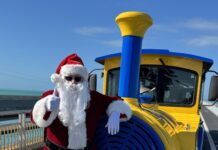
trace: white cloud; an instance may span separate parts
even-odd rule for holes
[[[104,41],[103,44],[112,46],[121,48],[122,46],[122,40],[111,40],[109,41]]]
[[[152,27],[154,30],[164,32],[173,33],[177,33],[182,30],[180,29],[182,28],[187,28],[196,30],[213,31],[218,31],[218,21],[213,21],[200,18],[192,18],[194,19],[190,19],[185,21],[181,23],[172,23],[168,25],[160,24],[154,24]]]
[[[204,36],[202,37],[196,38],[189,40],[188,44],[190,45],[203,47],[204,46],[215,46],[213,45],[218,46],[218,36]]]
[[[189,20],[186,22],[182,24],[180,24],[184,27],[191,28],[191,29],[206,30],[218,30],[218,22],[206,20],[204,19],[192,19],[190,20]]]
[[[113,30],[109,28],[103,27],[79,27],[81,28],[77,28],[73,29],[73,33],[74,32],[81,35],[90,36],[96,35],[103,34],[113,33]]]

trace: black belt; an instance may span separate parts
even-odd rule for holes
[[[47,147],[51,150],[85,150],[83,149],[69,149],[61,147],[55,144],[48,139],[46,137],[46,139],[45,143]]]

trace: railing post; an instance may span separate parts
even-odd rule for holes
[[[26,148],[26,139],[25,128],[26,114],[25,113],[21,113],[19,114],[19,118],[20,132],[20,148],[21,150],[25,150]]]

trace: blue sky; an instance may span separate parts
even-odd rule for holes
[[[50,76],[55,70],[59,62],[66,56],[75,52],[81,56],[89,71],[102,66],[93,61],[95,58],[103,55],[120,52],[122,40],[119,29],[114,21],[115,18],[119,13],[127,11],[139,11],[147,13],[153,18],[154,24],[147,32],[144,38],[143,44],[143,48],[168,49],[172,51],[179,52],[189,53],[210,58],[214,60],[214,66],[211,68],[218,71],[218,17],[217,0],[185,0],[181,1],[169,0],[155,0],[151,1],[145,0],[93,0],[89,1],[81,0],[0,0],[0,89],[40,90],[50,89],[54,86],[50,81]]]

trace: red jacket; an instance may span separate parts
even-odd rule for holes
[[[107,115],[106,111],[107,112],[118,111],[123,114],[125,114],[123,116],[128,119],[131,117],[131,112],[130,108],[128,104],[120,100],[120,98],[116,97],[111,97],[103,95],[95,91],[91,91],[90,94],[91,98],[90,103],[86,111],[86,117],[87,139],[87,144],[91,146],[87,149],[94,150],[96,149],[94,144],[92,140],[94,139],[94,135],[98,121],[103,117]],[[37,111],[32,111],[31,115],[31,120],[41,127],[45,127],[44,134],[45,132],[45,138],[47,138],[52,142],[62,147],[67,148],[68,144],[68,128],[64,126],[63,126],[57,115],[51,123],[47,123],[48,118],[50,117],[51,113],[51,112],[46,111],[41,114],[45,114],[41,117],[42,122],[42,125],[40,120],[38,124],[37,124],[38,116],[38,112],[42,109],[44,109],[42,105],[38,106],[33,106],[36,107]],[[49,95],[53,93],[52,89],[51,91],[45,92],[42,96],[42,98],[44,98]],[[48,149],[45,145],[44,150],[49,150]],[[40,101],[44,99],[42,99],[38,100]],[[45,125],[44,123],[43,121],[45,121]],[[36,116],[35,118],[33,117]]]

